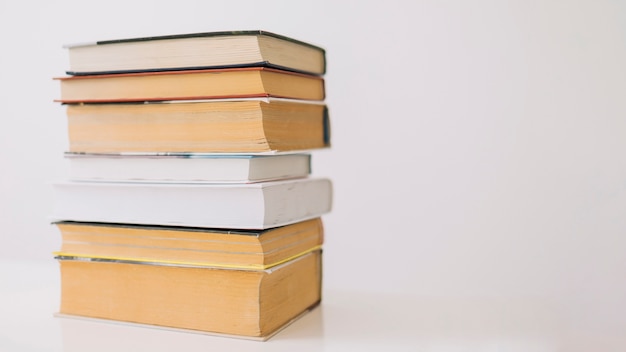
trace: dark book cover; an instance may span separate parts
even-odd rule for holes
[[[204,32],[155,36],[128,38],[109,40],[105,40],[85,43],[65,45],[65,48],[70,48],[84,46],[114,44],[177,39],[208,37],[240,36],[267,36],[291,42],[300,45],[309,47],[320,51],[325,55],[325,49],[315,45],[286,36],[262,30],[240,30],[236,31],[226,31]],[[308,74],[313,73],[300,71],[291,68],[273,64],[266,61],[252,63],[216,66],[197,66],[191,67],[161,68],[136,70],[96,71],[92,72],[86,71],[66,71],[66,74],[74,76],[91,75],[145,72],[170,71],[193,70],[229,68],[260,67],[272,68]],[[323,74],[326,70],[326,62],[324,59],[324,63]]]

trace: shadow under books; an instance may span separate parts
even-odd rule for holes
[[[205,351],[207,347],[220,350],[235,348],[261,350],[277,345],[288,345],[306,340],[323,342],[323,306],[317,306],[287,326],[269,340],[264,342],[228,336],[223,336],[202,332],[195,332],[190,330],[182,331],[154,326],[130,324],[129,323],[56,315],[60,325],[64,352],[82,352],[88,350],[92,352],[128,351],[147,350],[155,352],[163,351],[184,350],[188,352],[197,351]]]

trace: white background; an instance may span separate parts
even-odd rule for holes
[[[626,326],[626,4],[620,1],[323,1],[111,1],[0,1],[0,84],[3,99],[0,109],[0,255],[18,277],[22,261],[52,266],[50,282],[58,281],[51,254],[60,244],[59,234],[47,221],[54,201],[50,183],[66,175],[62,154],[67,147],[64,109],[52,101],[59,96],[58,83],[51,79],[67,70],[67,56],[62,44],[130,37],[241,29],[264,29],[320,45],[327,49],[328,71],[325,79],[332,126],[332,149],[313,153],[314,175],[331,177],[335,188],[334,210],[324,218],[326,230],[324,285],[327,292],[344,292],[345,301],[357,302],[364,297],[403,297],[431,317],[439,315],[427,302],[539,302],[550,307],[567,328],[600,336],[596,341],[626,346],[624,338],[611,334]],[[386,314],[371,305],[372,314]],[[525,310],[513,303],[506,309]],[[467,314],[482,314],[479,307]],[[529,316],[528,325],[538,324]]]

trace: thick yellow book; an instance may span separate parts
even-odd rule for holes
[[[325,148],[330,146],[330,131],[327,105],[296,100],[262,98],[255,99],[200,100],[196,101],[123,104],[71,104],[67,106],[69,150],[75,153],[113,153],[136,152],[187,153],[267,153]]]
[[[317,250],[265,270],[224,269],[207,266],[185,266],[73,257],[60,257],[61,293],[60,315],[91,318],[169,328],[265,340],[319,303],[321,299],[321,251]]]
[[[322,100],[326,97],[323,77],[263,67],[239,68],[194,70],[147,72],[75,76],[68,76],[55,78],[60,82],[61,97],[55,101],[66,103],[113,102],[150,101],[183,100],[254,97],[273,97],[312,100]]]

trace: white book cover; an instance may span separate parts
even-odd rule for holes
[[[332,185],[330,179],[320,178],[302,178],[287,180],[241,184],[156,183],[119,183],[66,181],[54,184],[56,198],[52,221],[74,221],[154,225],[241,229],[263,229],[281,226],[318,217],[330,211],[332,206]]]
[[[311,154],[248,155],[185,154],[160,155],[156,154],[87,154],[65,153],[68,164],[69,179],[77,181],[132,182],[168,182],[191,183],[247,183],[306,177],[311,173]]]

